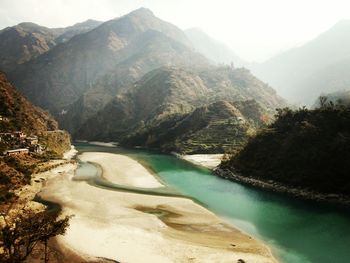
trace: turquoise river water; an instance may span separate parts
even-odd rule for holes
[[[309,202],[302,201],[272,193],[266,192],[216,177],[208,170],[191,164],[170,155],[140,150],[129,150],[118,148],[96,146],[87,144],[77,144],[76,147],[80,152],[93,151],[117,153],[125,154],[137,160],[154,171],[159,178],[169,187],[181,194],[189,196],[234,226],[260,239],[270,246],[275,256],[283,263],[350,263],[350,210]],[[80,167],[85,174],[93,174],[93,165],[87,164]]]

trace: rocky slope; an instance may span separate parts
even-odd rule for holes
[[[73,132],[78,127],[88,119],[92,117],[108,103],[117,94],[132,87],[134,82],[138,80],[147,73],[153,70],[166,65],[175,65],[181,67],[201,67],[208,64],[206,59],[200,55],[193,52],[186,46],[158,31],[153,30],[149,30],[135,37],[132,43],[121,51],[126,57],[109,72],[97,80],[95,84],[90,88],[71,106],[67,110],[67,114],[59,118],[64,127]]]
[[[31,174],[37,170],[39,164],[43,164],[44,161],[51,157],[61,157],[64,151],[70,150],[70,136],[67,132],[57,130],[58,124],[49,113],[33,105],[20,94],[8,81],[4,73],[0,73],[0,133],[10,133],[16,131],[23,131],[27,136],[32,135],[38,136],[40,144],[46,147],[46,152],[42,155],[38,155],[33,153],[14,156],[2,156],[3,151],[24,146],[19,146],[7,135],[1,134],[0,139],[0,203],[11,200],[15,197],[12,190],[16,189],[22,185],[30,182]]]
[[[90,19],[83,22],[77,23],[71,26],[64,28],[59,28],[51,29],[58,35],[54,40],[56,44],[59,44],[67,41],[74,37],[74,36],[85,33],[92,30],[93,29],[102,24],[102,22],[100,21]]]
[[[21,131],[28,135],[35,135],[39,137],[39,143],[47,148],[51,155],[55,156],[62,156],[62,153],[70,149],[70,143],[71,139],[69,134],[65,131],[58,130],[58,123],[48,112],[43,110],[40,108],[33,105],[18,92],[16,90],[8,81],[4,73],[0,73],[0,133],[7,133],[15,131]],[[0,142],[0,152],[9,148],[9,146],[4,137]]]
[[[297,48],[292,49],[274,57],[267,61],[251,69],[253,73],[263,80],[267,82],[283,96],[293,102],[304,104],[311,105],[321,93],[329,93],[349,88],[350,81],[348,71],[350,67],[350,20],[344,20],[339,22],[330,29],[316,38]]]
[[[0,71],[8,72],[16,68],[18,65],[28,61],[46,52],[56,44],[55,39],[57,35],[51,29],[37,25],[33,23],[22,23],[15,26],[6,28],[0,31]]]
[[[2,120],[0,123],[0,132],[8,132],[12,131],[21,130],[29,134],[33,133],[36,134],[49,130],[54,130],[58,128],[58,124],[49,113],[39,108],[34,106],[19,93],[9,82],[6,77],[4,73],[0,73],[0,115],[2,116]]]
[[[143,129],[135,134],[132,134],[122,141],[123,144],[159,149],[166,152],[175,152],[184,154],[207,153],[216,153],[231,152],[242,146],[249,136],[253,134],[255,130],[262,122],[260,118],[263,114],[262,108],[254,101],[234,102],[218,101],[205,106],[199,107],[190,113],[172,117],[165,120],[155,126],[147,129]],[[239,108],[243,108],[241,112]]]
[[[114,140],[119,141],[132,134],[146,136],[145,134],[150,134],[162,133],[184,119],[188,114],[193,113],[192,120],[199,114],[194,113],[195,109],[222,100],[238,101],[256,99],[256,108],[261,108],[266,112],[276,107],[284,105],[284,101],[277,96],[273,90],[252,76],[246,69],[233,69],[228,67],[200,70],[182,69],[175,67],[165,67],[150,72],[137,82],[126,92],[117,96],[94,117],[88,120],[73,136],[84,139]],[[237,103],[237,107],[247,116],[250,103]],[[260,119],[260,114],[251,110],[248,119]],[[142,144],[136,138],[133,144]],[[198,109],[198,113],[206,108]],[[187,131],[179,129],[185,134]],[[209,108],[215,108],[215,104]],[[224,111],[228,110],[223,106]],[[202,121],[199,117],[198,122]]]
[[[0,31],[0,70],[8,73],[16,69],[20,65],[33,59],[48,51],[55,46],[60,43],[67,41],[76,35],[89,31],[98,26],[101,22],[92,20],[88,20],[66,28],[48,28],[32,23],[21,23],[15,26],[6,28]]]
[[[183,32],[174,26],[155,17],[151,11],[142,8],[120,18],[106,22],[91,31],[77,36],[66,42],[56,46],[48,52],[17,69],[11,76],[21,91],[32,101],[43,108],[48,109],[56,116],[65,111],[74,103],[80,99],[89,90],[94,88],[96,82],[108,73],[107,80],[103,80],[99,83],[109,83],[107,87],[102,87],[102,92],[115,95],[120,87],[119,83],[127,82],[141,76],[149,70],[165,64],[171,64],[173,59],[178,60],[185,59],[193,63],[206,60],[202,57],[190,52],[190,44]],[[160,54],[153,58],[156,50],[160,50]],[[114,79],[118,79],[118,83],[114,83]],[[97,87],[103,86],[97,83]]]

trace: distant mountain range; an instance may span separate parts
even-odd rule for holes
[[[0,70],[6,72],[12,71],[14,69],[19,65],[24,63],[48,51],[53,47],[60,43],[67,41],[76,35],[89,31],[101,23],[93,20],[89,20],[66,28],[58,28],[52,29],[37,25],[33,23],[21,23],[15,26],[6,28],[0,31]]]
[[[246,69],[220,65],[212,61],[208,52],[218,50],[225,50],[228,61],[236,65],[240,62],[230,50],[224,48],[203,33],[206,40],[197,42],[191,36],[195,31],[184,32],[175,26],[158,18],[148,9],[142,8],[121,17],[103,23],[89,20],[65,29],[48,29],[33,24],[24,31],[35,43],[28,56],[12,50],[10,45],[2,56],[8,57],[6,69],[10,78],[25,96],[35,104],[50,111],[58,120],[61,126],[71,132],[75,138],[86,139],[127,141],[131,143],[131,135],[138,137],[142,134],[153,133],[168,121],[188,116],[196,111],[212,105],[219,101],[228,101],[219,105],[229,105],[233,102],[254,100],[256,104],[261,110],[261,114],[273,114],[275,108],[285,106],[286,102],[278,96],[274,90],[256,78]],[[29,45],[24,37],[18,41],[18,51]],[[14,30],[21,25],[0,31],[0,41],[4,31]],[[217,59],[223,62],[226,54]],[[37,45],[45,47],[38,51]],[[19,56],[8,56],[13,53]]]
[[[342,20],[335,25],[330,29],[309,42],[297,48],[292,49],[274,57],[263,63],[252,67],[252,72],[275,88],[281,95],[292,102],[301,104],[312,105],[318,96],[323,93],[327,93],[344,90],[350,90],[350,20]]]

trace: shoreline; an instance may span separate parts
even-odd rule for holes
[[[58,203],[50,203],[40,199],[38,196],[49,180],[62,174],[76,166],[75,162],[71,160],[75,155],[77,151],[76,151],[73,145],[70,150],[66,151],[61,159],[52,159],[42,163],[38,169],[32,174],[29,184],[24,185],[14,191],[17,196],[17,198],[8,212],[8,216],[15,216],[19,210],[24,209],[33,211],[35,213],[52,209],[61,211],[62,209]],[[56,237],[49,239],[48,245],[49,251],[54,254],[50,257],[50,262],[57,263],[62,262],[62,258],[66,262],[81,262],[83,258],[69,249],[63,249],[57,245]],[[41,253],[37,253],[33,252],[27,257],[26,262],[33,263],[41,262]],[[42,244],[38,244],[38,249],[43,249]]]
[[[276,262],[269,248],[263,243],[224,223],[213,213],[189,199],[175,197],[157,196],[115,191],[97,188],[88,184],[84,181],[71,181],[75,171],[71,170],[49,180],[40,195],[43,199],[60,204],[64,215],[75,214],[65,236],[57,237],[58,244],[63,247],[68,247],[89,261],[96,260],[100,257],[125,262],[141,262],[146,258],[151,262],[234,262],[243,259],[247,262],[259,262],[263,263]],[[138,162],[126,156],[121,157],[113,153],[115,162],[111,162],[111,156],[106,159],[99,152],[84,156],[85,161],[93,161],[103,166],[120,165],[120,161],[133,167],[141,166]],[[117,181],[124,180],[121,169],[117,175],[112,169],[106,169],[103,176]],[[148,173],[144,173],[142,181],[157,180],[146,169]],[[129,179],[128,184],[139,184],[140,178],[134,181]],[[128,162],[125,158],[129,158]]]
[[[222,178],[250,186],[267,191],[283,194],[288,196],[297,198],[301,200],[313,201],[321,203],[335,205],[339,206],[343,206],[350,209],[350,197],[342,195],[334,194],[326,194],[314,191],[309,190],[304,188],[299,188],[288,186],[284,184],[279,183],[272,180],[263,180],[250,177],[246,177],[241,175],[236,174],[232,171],[228,169],[217,167],[212,170],[215,175]]]
[[[219,166],[224,155],[225,154],[195,154],[183,155],[176,153],[174,153],[174,155],[181,159],[182,159],[193,164],[207,168],[211,170]]]

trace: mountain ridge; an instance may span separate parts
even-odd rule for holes
[[[342,89],[350,84],[350,80],[347,73],[337,72],[336,77],[333,73],[343,66],[350,67],[350,24],[349,20],[344,20],[339,22],[328,30],[301,46],[286,51],[272,58],[261,64],[251,67],[253,73],[276,89],[281,95],[295,103],[312,104],[321,93],[326,93]],[[337,80],[343,80],[343,82]]]

